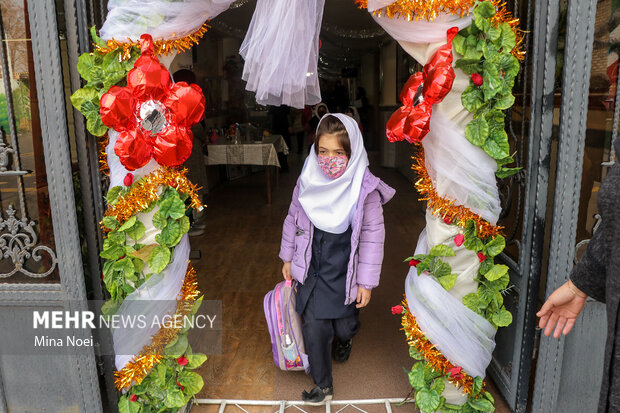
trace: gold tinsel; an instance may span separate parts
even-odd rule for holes
[[[109,142],[109,137],[107,133],[99,139],[98,144],[98,149],[99,149],[98,153],[99,169],[101,173],[107,176],[109,175],[109,166],[107,160],[107,154],[105,150]]]
[[[198,30],[193,33],[179,39],[173,40],[160,40],[154,41],[153,48],[154,52],[158,55],[167,55],[176,50],[176,51],[180,53],[191,48],[193,45],[198,44],[199,41],[207,31],[209,27],[205,22]],[[94,46],[97,51],[102,54],[107,54],[121,47],[122,51],[119,57],[122,60],[127,60],[131,58],[131,49],[135,46],[140,47],[140,42],[129,39],[125,42],[113,39],[107,41],[107,47],[102,47],[95,44]],[[174,37],[175,33],[172,33],[171,37]]]
[[[427,206],[433,214],[437,215],[444,219],[448,219],[462,228],[465,228],[466,222],[470,219],[475,220],[479,237],[484,238],[500,234],[503,227],[493,225],[486,221],[466,207],[459,205],[454,205],[454,201],[440,196],[436,192],[431,179],[426,169],[423,147],[418,144],[418,153],[411,157],[414,161],[411,168],[416,171],[419,177],[414,186],[423,197],[419,199],[427,202]]]
[[[164,347],[178,336],[179,331],[183,328],[167,327],[163,326],[152,338],[151,344],[144,346],[140,353],[133,358],[123,369],[114,372],[114,382],[117,390],[128,389],[132,386],[139,384],[155,365],[161,362]],[[200,293],[197,286],[196,273],[191,264],[188,267],[184,281],[178,298],[177,305],[174,317],[183,317],[190,314],[194,302]]]
[[[432,21],[438,16],[443,13],[454,15],[464,16],[469,15],[471,9],[477,0],[395,0],[393,3],[383,8],[373,11],[373,15],[380,17],[385,14],[388,18],[401,17],[409,21],[416,20],[423,20]],[[525,53],[522,48],[523,38],[523,32],[519,27],[519,19],[512,16],[506,5],[505,0],[490,0],[496,9],[496,13],[492,20],[496,26],[504,22],[509,24],[516,36],[516,44],[511,53],[521,61]],[[368,0],[355,0],[360,8],[368,8]]]
[[[128,193],[120,197],[115,204],[109,206],[105,212],[105,216],[114,216],[121,224],[137,213],[147,208],[159,198],[158,189],[163,185],[173,186],[179,192],[189,195],[191,201],[190,208],[201,209],[203,205],[198,196],[197,191],[197,186],[189,181],[186,176],[187,169],[178,170],[168,167],[163,166],[155,171],[137,181],[131,188]],[[102,231],[110,231],[106,227],[102,225]]]
[[[418,325],[415,317],[409,310],[406,298],[404,298],[402,304],[405,310],[402,315],[402,325],[406,335],[408,344],[419,352],[424,358],[427,363],[435,370],[444,375],[448,374],[450,369],[456,367],[460,367],[451,363],[426,337]],[[473,378],[467,374],[464,370],[461,370],[462,377],[457,379],[450,377],[447,379],[456,386],[462,388],[464,394],[472,395],[473,387]],[[485,384],[483,383],[483,389]]]

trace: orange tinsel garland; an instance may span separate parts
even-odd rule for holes
[[[441,14],[445,14],[458,15],[462,17],[470,14],[470,10],[474,5],[477,0],[436,0],[432,1],[424,0],[395,0],[393,3],[381,9],[373,11],[373,14],[379,17],[385,14],[388,18],[401,17],[409,21],[416,20],[424,20],[431,21]],[[523,35],[523,31],[519,29],[519,18],[514,18],[508,9],[504,0],[490,0],[496,9],[496,13],[492,20],[496,26],[504,22],[509,24],[516,36],[516,46],[512,49],[512,54],[522,61],[525,53],[522,49]],[[355,0],[360,8],[368,8],[368,0]]]
[[[438,215],[444,219],[448,219],[462,228],[465,228],[467,221],[471,219],[475,221],[479,237],[484,238],[499,235],[503,227],[493,225],[486,221],[466,207],[461,205],[454,205],[454,200],[450,200],[442,197],[436,193],[431,179],[426,169],[423,146],[418,145],[419,149],[416,155],[412,156],[413,161],[412,169],[417,172],[419,179],[415,182],[415,187],[422,196],[421,201],[427,201],[427,207],[433,214]]]
[[[175,50],[180,53],[191,48],[193,45],[198,44],[199,41],[207,31],[209,27],[205,22],[198,30],[191,34],[175,40],[158,40],[154,42],[154,52],[158,55],[167,55]],[[118,56],[122,60],[126,60],[131,58],[131,51],[132,47],[140,47],[140,41],[131,41],[129,38],[127,42],[118,41],[114,39],[106,41],[107,47],[102,47],[95,44],[94,46],[97,51],[102,54],[107,54],[121,47],[122,53]],[[172,35],[174,38],[174,33]]]
[[[99,139],[98,144],[99,153],[98,157],[99,163],[99,169],[101,173],[107,176],[109,175],[109,166],[107,160],[107,154],[105,150],[109,142],[109,137],[107,133]]]
[[[406,335],[408,344],[419,352],[433,369],[444,375],[448,374],[449,370],[459,366],[453,364],[428,340],[420,329],[413,314],[409,310],[406,298],[404,298],[402,304],[405,310],[402,315],[402,325]],[[461,378],[456,378],[450,377],[447,379],[457,387],[462,388],[464,393],[472,396],[474,379],[461,369]]]
[[[182,326],[176,326],[174,327],[162,327],[152,338],[151,344],[144,346],[140,353],[133,358],[123,369],[114,373],[115,378],[114,382],[117,390],[127,389],[134,385],[139,384],[155,365],[162,361],[163,357],[163,350],[166,345],[176,338]],[[178,317],[182,318],[190,314],[194,301],[200,293],[197,287],[196,273],[192,266],[189,264],[186,274],[178,299],[174,319]]]
[[[131,188],[127,194],[120,196],[116,203],[109,206],[105,212],[105,216],[114,216],[121,224],[137,213],[145,209],[158,199],[160,195],[158,191],[162,185],[166,185],[174,187],[178,192],[189,195],[191,201],[190,207],[200,210],[203,206],[196,192],[198,187],[186,178],[187,169],[178,170],[163,166],[150,174],[138,180]],[[103,231],[109,231],[108,227],[102,226]]]

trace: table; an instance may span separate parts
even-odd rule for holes
[[[281,135],[272,135],[264,137],[262,141],[258,142],[231,144],[233,143],[211,144],[207,144],[209,156],[205,156],[205,165],[260,165],[265,166],[265,170],[267,191],[267,203],[271,205],[271,169],[280,168],[280,163],[278,159],[278,152],[282,152],[285,156],[289,154],[289,148]],[[278,175],[279,169],[276,169],[276,178]]]

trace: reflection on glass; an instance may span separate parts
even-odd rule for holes
[[[0,282],[58,282],[58,271],[56,267],[55,250],[44,155],[38,109],[29,22],[25,2],[16,2],[8,0],[0,0],[0,8],[2,27],[2,56],[0,70],[0,139],[0,199],[0,251],[3,255],[0,261]]]

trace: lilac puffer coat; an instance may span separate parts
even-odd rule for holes
[[[383,182],[366,169],[361,188],[360,195],[352,222],[351,251],[348,267],[346,283],[346,296],[345,305],[353,303],[357,297],[358,284],[370,290],[378,285],[383,261],[385,232],[382,205],[386,203],[393,197],[395,190]],[[299,181],[294,190],[291,204],[283,226],[281,246],[279,257],[285,262],[291,262],[291,274],[294,279],[303,284],[307,275],[312,255],[312,241],[314,227],[299,202],[298,198],[299,186]]]

